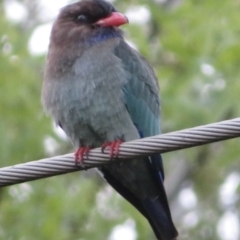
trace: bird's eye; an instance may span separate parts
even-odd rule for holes
[[[75,19],[77,23],[86,23],[88,20],[87,16],[83,14],[78,14],[80,15],[77,15],[76,19]]]

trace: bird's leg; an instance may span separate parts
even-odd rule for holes
[[[109,153],[111,161],[113,158],[117,158],[119,154],[119,150],[120,146],[124,141],[124,137],[123,136],[113,141],[105,142],[102,146],[102,153],[104,153],[104,151],[108,146],[110,150],[110,152]]]
[[[88,158],[89,152],[91,148],[89,147],[83,146],[85,147],[79,147],[77,151],[75,153],[75,164],[77,165],[81,164],[79,165],[83,165],[83,159],[85,154],[86,158]]]

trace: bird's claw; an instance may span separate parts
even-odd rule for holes
[[[111,142],[105,142],[102,146],[101,151],[102,149],[102,153],[104,153],[104,150],[109,147],[110,151],[109,150],[110,160],[112,160],[114,158],[118,158],[120,146],[123,142],[123,141],[121,138],[120,140],[116,140]]]
[[[89,150],[90,152],[90,147],[78,147],[80,148],[76,151],[74,157],[75,155],[75,165],[78,165],[83,166],[84,164],[84,154],[88,160]]]

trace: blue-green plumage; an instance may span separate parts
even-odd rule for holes
[[[65,7],[61,12],[53,27],[48,56],[42,94],[42,100],[44,108],[63,129],[71,139],[75,147],[99,147],[106,142],[115,140],[122,137],[127,141],[149,136],[160,134],[160,108],[159,91],[157,79],[152,69],[144,58],[124,41],[121,32],[118,28],[95,26],[95,22],[110,15],[115,9],[107,2],[100,0],[85,0]],[[134,159],[105,166],[100,169],[108,182],[124,197],[131,203],[147,218],[159,240],[167,240],[176,239],[177,232],[173,224],[163,184],[164,176],[161,155],[153,155],[140,160]],[[84,23],[74,22],[75,16],[87,14]]]

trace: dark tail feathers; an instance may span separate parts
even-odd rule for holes
[[[158,240],[176,240],[178,235],[178,233],[172,221],[171,216],[167,210],[166,212],[166,207],[159,198],[155,198],[157,199],[145,199],[142,203],[144,208],[146,212],[147,218]]]

